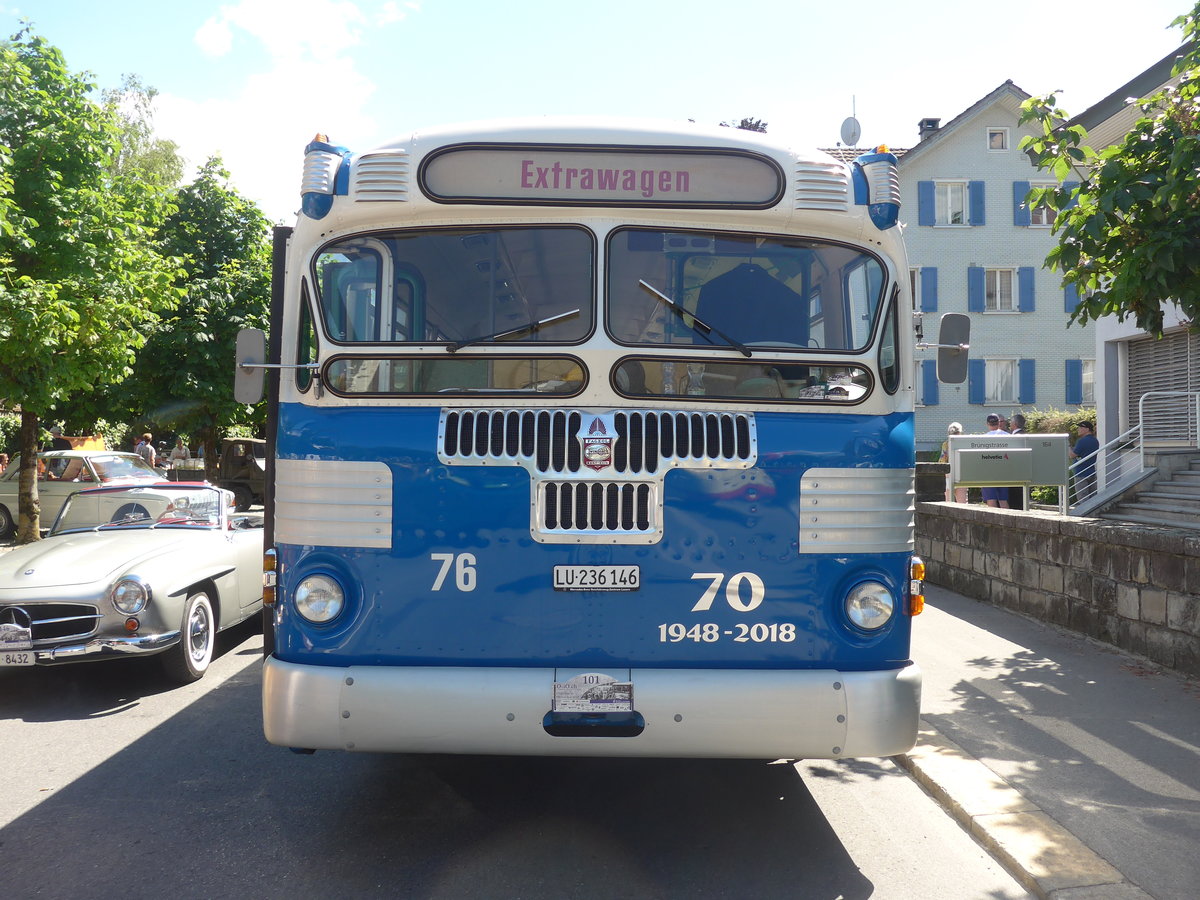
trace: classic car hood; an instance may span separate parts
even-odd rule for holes
[[[120,571],[127,570],[143,560],[172,548],[188,539],[188,532],[176,529],[143,529],[132,531],[84,532],[54,536],[0,555],[0,590],[76,585],[102,581]]]

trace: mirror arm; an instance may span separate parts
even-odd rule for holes
[[[306,369],[316,370],[321,367],[321,363],[295,364],[277,364],[261,363],[250,361],[238,362],[239,368],[248,370],[253,369]]]
[[[968,351],[970,347],[969,343],[951,344],[930,343],[922,341],[915,345],[916,349],[920,350],[939,349],[948,349],[953,350]]]

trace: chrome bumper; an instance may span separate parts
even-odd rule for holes
[[[891,756],[910,750],[916,740],[922,674],[915,664],[896,670],[870,672],[746,670],[631,669],[634,707],[646,725],[637,736],[551,736],[543,726],[555,682],[555,669],[354,666],[346,668],[293,664],[269,656],[263,670],[264,733],[270,743],[295,748],[385,752],[525,755],[697,757],[779,759]]]
[[[55,647],[33,650],[37,663],[48,663],[75,661],[90,658],[113,657],[158,653],[176,644],[182,639],[180,630],[155,634],[124,637],[115,637],[93,638],[83,643],[63,645]]]

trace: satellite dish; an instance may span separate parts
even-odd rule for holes
[[[861,127],[856,117],[850,116],[841,124],[841,139],[844,144],[851,147],[856,147],[861,134]]]

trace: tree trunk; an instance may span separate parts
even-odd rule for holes
[[[218,482],[220,467],[220,450],[217,440],[217,428],[210,426],[206,426],[201,429],[201,437],[204,449],[205,463],[205,479],[214,485]]]
[[[17,544],[25,544],[40,540],[40,501],[38,493],[38,437],[40,432],[38,415],[23,408],[21,415],[20,434],[20,459],[18,497],[18,527],[16,539]]]

